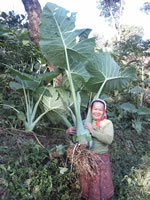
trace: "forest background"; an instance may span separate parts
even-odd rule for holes
[[[68,81],[62,70],[58,71],[43,55],[40,48],[40,31],[39,27],[42,10],[39,1],[22,1],[28,16],[27,21],[24,15],[16,14],[11,10],[9,13],[1,12],[0,17],[0,77],[1,81],[0,92],[0,111],[1,115],[0,122],[0,174],[0,193],[1,199],[51,199],[55,200],[79,199],[80,191],[78,176],[66,156],[66,150],[70,144],[71,140],[65,133],[67,120],[73,123],[69,109],[72,108],[72,100],[69,89]],[[143,200],[148,200],[150,197],[150,130],[150,88],[150,39],[143,39],[144,32],[141,27],[130,25],[122,25],[121,20],[124,10],[124,1],[115,0],[113,1],[108,1],[98,0],[97,6],[99,10],[99,14],[104,17],[107,22],[113,29],[116,34],[111,39],[107,40],[103,38],[104,32],[101,35],[95,34],[96,40],[95,51],[100,52],[109,52],[112,58],[120,67],[120,72],[129,69],[136,69],[136,74],[130,82],[122,88],[116,87],[108,91],[103,90],[101,97],[108,103],[108,118],[112,120],[115,130],[115,136],[114,141],[110,148],[110,152],[113,175],[113,180],[115,188],[115,196],[111,199],[124,200],[136,199]],[[77,92],[81,88],[80,92],[82,101],[81,105],[82,117],[84,117],[87,111],[87,105],[96,92],[91,85],[88,88],[80,76],[72,72]],[[140,10],[149,16],[150,12],[150,2],[143,0],[143,5]],[[79,42],[90,37],[91,30],[87,28],[79,37]]]

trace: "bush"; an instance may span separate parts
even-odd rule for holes
[[[15,199],[16,200],[30,200],[28,199],[35,200],[48,200],[53,199],[51,200],[58,199],[66,200],[69,198],[73,199],[77,199],[76,197],[79,193],[79,187],[78,180],[74,172],[69,170],[63,174],[60,173],[60,167],[62,167],[63,162],[63,158],[50,161],[49,156],[49,149],[43,148],[39,145],[35,143],[33,139],[26,141],[22,140],[17,137],[17,141],[15,134],[11,137],[7,138],[9,142],[6,142],[6,135],[0,148],[0,154],[4,156],[1,161],[0,168],[1,177],[0,182],[0,191],[1,200]]]
[[[132,168],[130,174],[125,176],[123,180],[122,179],[120,194],[120,198],[121,196],[123,197],[119,199],[125,199],[130,200],[134,199],[139,200],[149,200],[150,198],[150,163],[150,159],[148,156],[144,156],[142,160],[142,164],[137,168]]]
[[[48,130],[49,136],[41,137],[43,145],[47,144],[47,148],[43,148],[34,141],[31,134],[25,134],[16,130],[0,129],[0,178],[0,199],[5,200],[11,199],[12,200],[24,200],[28,199],[35,200],[79,200],[80,192],[80,187],[78,178],[74,171],[69,170],[60,172],[64,167],[70,169],[70,164],[66,159],[66,155],[60,157],[60,158],[52,160],[49,159],[49,152],[52,151],[52,147],[56,144],[58,145],[65,142],[64,135],[58,131],[55,133]],[[115,136],[114,141],[110,147],[110,152],[111,164],[113,175],[113,181],[115,189],[115,194],[112,200],[130,200],[134,199],[141,200],[146,200],[150,199],[150,185],[149,181],[150,175],[150,143],[149,145],[150,138],[150,134],[147,129],[143,127],[143,131],[139,134],[133,129],[126,126],[126,121],[121,122],[122,127],[118,127],[119,121],[117,124],[113,120],[115,127]],[[50,136],[51,143],[47,142]]]
[[[115,188],[115,194],[113,198],[115,200],[130,200],[134,199],[139,200],[146,200],[150,199],[150,195],[149,193],[150,189],[150,185],[148,181],[148,180],[150,176],[150,156],[149,158],[150,152],[150,147],[149,143],[150,139],[150,135],[145,129],[142,133],[138,134],[135,130],[128,129],[120,130],[115,129],[115,138],[113,143],[110,149],[111,163],[113,175],[113,181]]]

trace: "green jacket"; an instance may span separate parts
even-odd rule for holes
[[[111,144],[113,140],[114,132],[114,130],[113,125],[111,121],[107,119],[104,119],[104,120],[100,122],[100,127],[99,129],[96,125],[96,121],[94,120],[92,121],[92,125],[94,130],[92,134],[91,133],[93,141],[93,145],[91,149],[91,151],[96,151],[94,152],[99,153],[101,154],[107,152],[108,152],[108,148],[109,144]]]

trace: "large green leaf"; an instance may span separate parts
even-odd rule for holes
[[[150,115],[150,109],[145,107],[140,107],[139,109],[138,107],[137,113],[140,115]]]
[[[9,84],[11,89],[16,90],[23,89],[23,88],[22,84],[12,81],[11,80]]]
[[[75,58],[79,61],[80,60],[84,60],[88,57],[94,52],[95,42],[95,38],[85,39],[80,41],[78,41],[83,32],[84,34],[86,29],[74,30],[75,28],[76,13],[71,13],[67,10],[55,4],[49,2],[45,6],[41,15],[40,34],[40,47],[42,52],[48,61],[54,65],[54,66],[58,66],[62,68],[67,66],[66,59],[66,51],[70,62],[70,65],[73,61],[72,57],[73,58]]]
[[[47,72],[43,74],[38,74],[36,77],[37,80],[46,80],[51,81],[57,76],[60,74],[59,70],[54,70],[56,71],[48,72]]]
[[[15,69],[11,67],[9,67],[9,71],[10,70],[17,76],[22,80],[31,80],[31,81],[35,79],[34,76],[30,75],[32,74],[23,73],[25,72],[20,72],[20,71]]]
[[[137,109],[134,104],[128,103],[124,103],[120,105],[121,108],[126,111],[132,113],[137,113],[139,115],[150,115],[150,109],[145,107],[140,107]]]
[[[53,87],[48,87],[46,92],[43,96],[42,102],[45,108],[45,109],[52,110],[56,110],[58,109],[61,113],[61,109],[62,110],[66,111],[66,107],[64,105],[65,102],[67,106],[70,106],[72,104],[72,100],[71,95],[69,92],[62,90],[58,88],[57,89]]]
[[[47,118],[55,124],[61,123],[67,121],[67,116],[70,115],[69,110],[66,108],[69,107],[73,104],[72,96],[71,98],[71,93],[60,88],[48,87],[44,95],[43,96],[41,108],[43,110],[44,108],[44,111],[49,110],[51,111],[47,113]],[[41,92],[37,92],[39,96],[39,94]],[[67,125],[66,122],[65,124]]]
[[[22,90],[24,86],[25,89],[33,90],[31,91],[36,91],[39,86],[40,83],[35,81],[25,80],[21,81],[17,76],[16,81],[17,81],[19,82],[12,81],[11,80],[9,84],[11,89],[16,90]]]
[[[70,71],[72,78],[75,88],[76,91],[80,89],[83,85],[84,84],[88,81],[91,76],[86,69],[85,64],[87,63],[83,62],[85,63],[78,62],[80,63],[74,62],[72,66],[71,64],[71,69]],[[66,75],[63,76],[62,86],[67,89],[71,88],[70,87],[69,81]]]
[[[125,111],[132,113],[137,113],[137,110],[134,104],[126,103],[124,103],[119,106]]]
[[[135,77],[135,68],[127,68],[122,72],[120,72],[120,68],[119,66],[114,60],[109,53],[95,53],[89,60],[87,67],[88,72],[94,76],[90,78],[86,85],[88,89],[94,92],[98,92],[99,89],[101,85],[105,82],[105,84],[103,90],[108,91],[112,91],[116,89],[120,90],[121,89],[125,87],[129,82],[129,81]]]
[[[129,92],[132,94],[136,94],[134,95],[140,94],[144,91],[142,87],[136,86],[135,87],[129,90]]]
[[[78,62],[74,62],[73,65],[71,65],[70,69],[71,67],[71,74],[75,76],[78,81],[78,79],[81,80],[81,78],[83,82],[87,82],[91,76],[86,69],[86,67],[85,67],[87,62],[81,62],[83,63],[80,62],[76,63]],[[74,79],[73,80],[74,82]]]
[[[24,72],[20,72],[19,70],[14,69],[10,67],[9,68],[16,76],[16,81],[18,82],[10,82],[10,87],[15,90],[22,89],[24,85],[25,89],[29,89],[34,91],[39,87],[40,83],[42,80],[46,80],[50,82],[51,81],[57,76],[58,76],[60,72],[59,71],[58,69],[54,70],[56,71],[48,72],[41,74],[32,75]]]
[[[21,72],[18,70],[14,69],[11,67],[9,67],[9,71],[10,70],[17,76],[22,80],[26,80],[35,81],[37,82],[41,80],[48,80],[50,81],[54,78],[60,73],[58,69],[54,71],[50,72],[47,72],[43,74],[37,74],[33,76],[33,75],[23,72]]]

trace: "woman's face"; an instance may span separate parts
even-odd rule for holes
[[[104,113],[104,104],[100,102],[95,102],[93,105],[91,114],[94,121],[95,120],[100,120]]]

